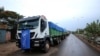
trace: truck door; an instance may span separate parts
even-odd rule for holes
[[[40,25],[40,31],[43,32],[45,31],[43,30],[45,30],[47,25],[46,22],[46,20],[45,22],[42,18],[41,21],[41,25],[40,23],[41,27]]]

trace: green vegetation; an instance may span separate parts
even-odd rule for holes
[[[93,21],[93,22],[89,24],[87,22],[87,25],[85,29],[86,33],[87,36],[90,37],[95,37],[92,39],[96,39],[96,37],[100,36],[100,23],[98,19],[97,21]]]
[[[6,18],[10,17],[14,19],[18,19],[17,18],[19,19],[23,17],[23,16],[17,13],[17,12],[6,10],[3,9],[5,8],[0,8],[0,18]]]
[[[14,24],[16,20],[21,19],[19,18],[23,18],[24,17],[16,12],[7,10],[4,10],[4,8],[0,8],[0,19],[4,18],[5,19],[10,23],[8,24]],[[9,20],[9,18],[10,18],[10,19]]]
[[[78,30],[74,33],[83,34],[84,34],[88,40],[93,40],[94,42],[96,38],[99,37],[100,37],[100,21],[98,20],[96,21],[94,21],[90,23],[87,23],[87,26],[83,29],[76,29]]]

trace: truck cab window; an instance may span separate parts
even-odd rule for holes
[[[41,20],[41,25],[40,30],[42,33],[45,29],[47,24],[45,23],[47,22],[42,19]]]

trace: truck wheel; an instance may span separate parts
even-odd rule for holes
[[[61,37],[59,40],[60,44],[61,42]]]
[[[56,41],[56,45],[58,45],[60,42],[58,38]]]
[[[50,47],[49,41],[46,41],[44,48],[43,52],[44,51],[46,53],[49,51]]]

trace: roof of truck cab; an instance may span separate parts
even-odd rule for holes
[[[66,30],[61,27],[60,27],[52,22],[48,22],[50,28],[52,28],[62,32],[66,32]]]
[[[40,18],[40,16],[32,16],[34,17],[30,17],[19,19],[19,21],[25,21],[29,20],[36,19]]]

